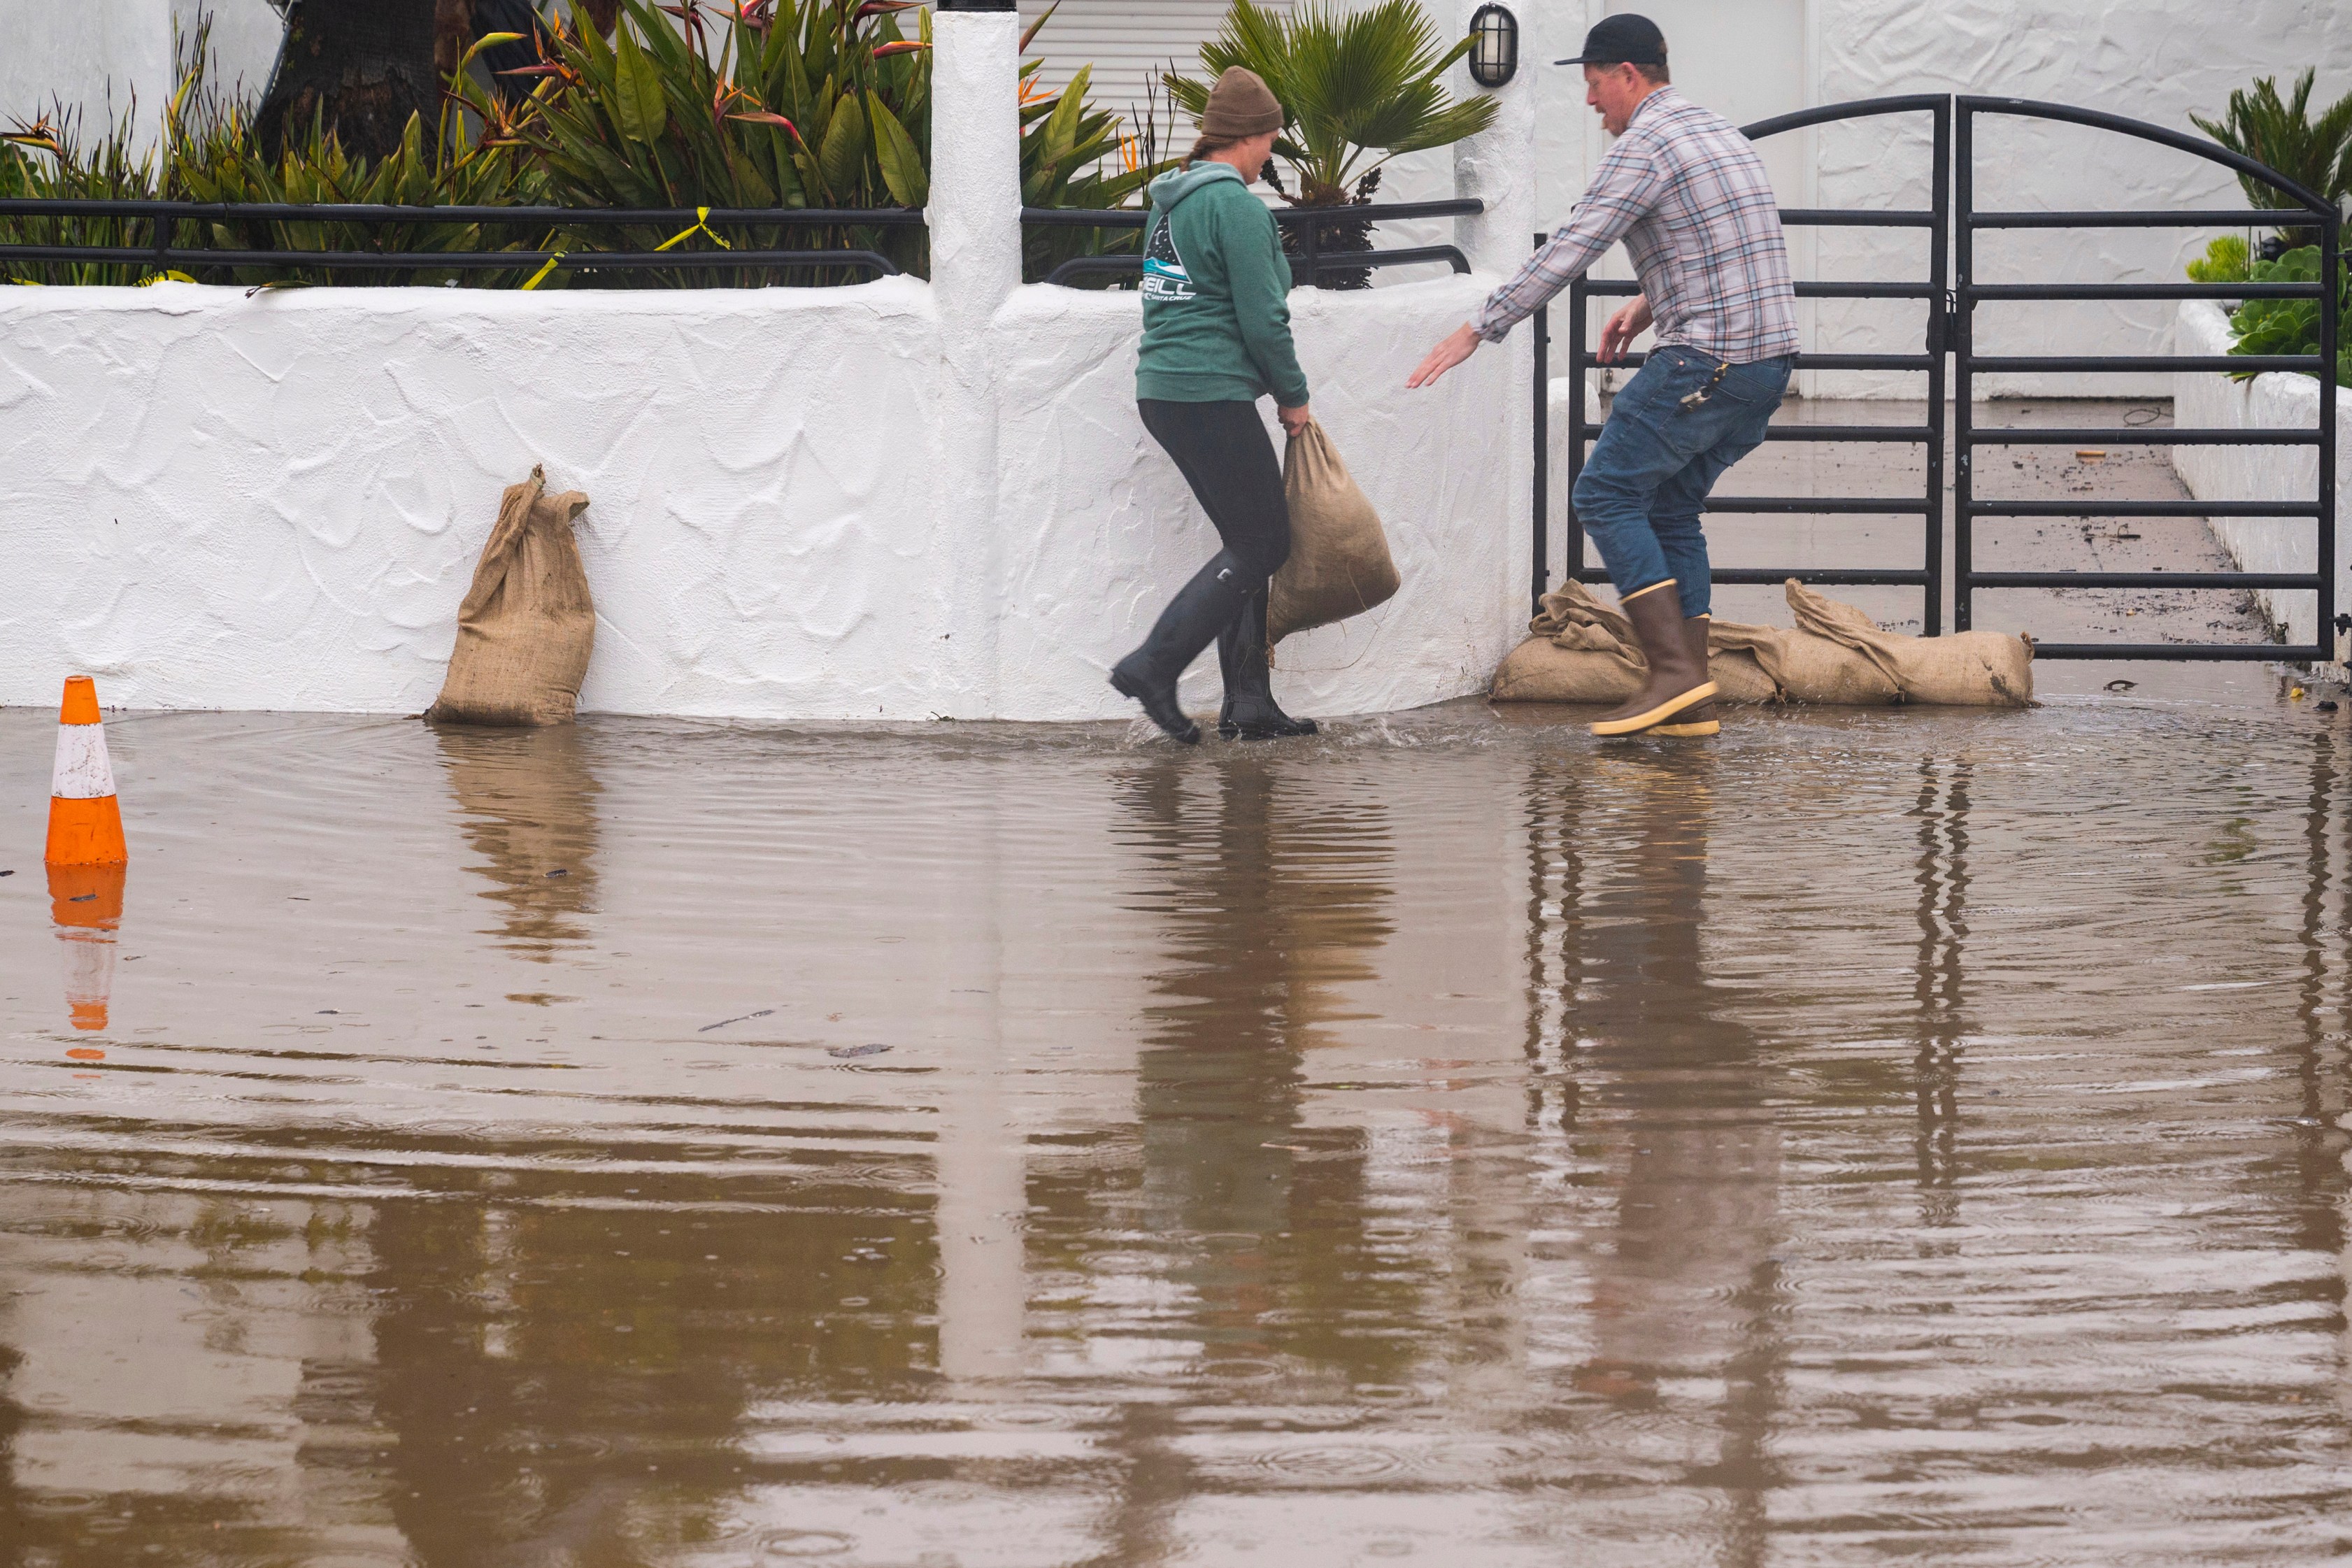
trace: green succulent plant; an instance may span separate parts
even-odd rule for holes
[[[2250,276],[2251,252],[2247,240],[2240,235],[2222,235],[2210,241],[2203,257],[2189,263],[2185,270],[2191,280],[2206,283],[2231,283],[2247,281]]]
[[[2317,354],[2320,351],[2319,301],[2316,298],[2251,299],[2239,307],[2231,319],[2231,354],[2262,355]],[[2249,269],[2251,281],[2311,284],[2319,279],[2322,257],[2318,247],[2304,247],[2286,252],[2275,261],[2253,261]],[[2352,318],[2352,268],[2338,267],[2336,281],[2338,323]],[[2352,343],[2343,343],[2340,327],[2336,375],[2338,384],[2352,385]],[[2250,381],[2256,372],[2235,373],[2234,379]]]

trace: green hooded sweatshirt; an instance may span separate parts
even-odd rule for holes
[[[1295,356],[1286,299],[1291,275],[1274,217],[1229,163],[1202,162],[1160,176],[1149,187],[1152,204],[1142,288],[1144,331],[1137,378],[1139,399],[1177,402],[1251,401],[1270,392],[1284,407],[1307,404],[1308,385]]]

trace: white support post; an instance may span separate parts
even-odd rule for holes
[[[942,10],[934,16],[931,187],[927,215],[946,373],[939,393],[939,470],[934,500],[942,531],[969,563],[950,613],[951,637],[943,643],[944,711],[954,717],[982,718],[995,712],[1001,607],[991,598],[995,585],[998,388],[989,331],[992,319],[1021,282],[1018,14],[1009,10]]]
[[[992,352],[993,318],[1021,283],[1018,14],[1003,10],[940,10],[934,17],[931,192],[927,215],[946,373],[938,401],[937,536],[965,563],[950,612],[951,637],[943,642],[944,711],[981,719],[999,711],[998,648],[1001,635],[998,426],[1001,389]],[[1003,1098],[983,1070],[977,1089],[945,1107],[937,1146],[940,1372],[969,1392],[1008,1383],[1020,1374],[1025,1291],[1021,1226],[1026,1201],[1024,1145]],[[992,825],[964,847],[971,868],[955,895],[973,911],[987,909],[999,868]],[[955,992],[1002,993],[1002,939],[961,955]]]
[[[1498,89],[1483,89],[1470,76],[1466,62],[1455,69],[1454,91],[1460,98],[1491,98],[1500,110],[1490,130],[1456,144],[1454,164],[1456,196],[1479,198],[1486,205],[1484,214],[1457,220],[1457,242],[1477,271],[1509,276],[1527,259],[1537,221],[1536,75],[1541,66],[1535,57],[1534,0],[1517,0],[1521,26],[1519,67],[1514,79]],[[1456,20],[1461,36],[1484,0],[1455,0]]]
[[[1490,130],[1455,144],[1456,196],[1479,198],[1486,205],[1481,215],[1457,219],[1457,242],[1477,274],[1498,281],[1516,272],[1532,251],[1538,216],[1537,97],[1533,15],[1538,0],[1510,0],[1520,22],[1519,65],[1512,80],[1496,89],[1481,88],[1469,74],[1466,60],[1455,69],[1454,92],[1464,98],[1489,96],[1500,108]],[[1483,348],[1465,371],[1480,371],[1477,361],[1500,358],[1503,366],[1484,372],[1504,378],[1500,406],[1508,433],[1504,447],[1514,468],[1507,515],[1496,522],[1521,542],[1530,535],[1534,506],[1535,432],[1532,409],[1536,323],[1532,319],[1497,345]],[[1465,33],[1483,0],[1454,0],[1455,20]],[[1515,550],[1516,581],[1508,591],[1517,596],[1528,580],[1527,556]]]

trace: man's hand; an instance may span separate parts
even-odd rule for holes
[[[1312,419],[1309,405],[1303,404],[1295,407],[1277,406],[1278,420],[1286,436],[1293,438],[1299,437]]]
[[[1595,355],[1600,363],[1608,364],[1616,362],[1633,339],[1653,324],[1653,312],[1645,296],[1636,295],[1612,315],[1604,325]]]
[[[1417,389],[1433,384],[1449,371],[1465,361],[1475,352],[1481,342],[1471,324],[1465,324],[1433,348],[1408,380],[1408,389]]]

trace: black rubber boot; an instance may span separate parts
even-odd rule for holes
[[[1108,679],[1114,689],[1142,705],[1148,717],[1171,737],[1185,744],[1197,744],[1201,738],[1197,725],[1181,710],[1176,685],[1184,669],[1238,613],[1247,591],[1240,563],[1229,552],[1220,552],[1171,600],[1141,646],[1115,665]]]
[[[1263,586],[1248,595],[1234,619],[1218,636],[1218,648],[1225,694],[1217,730],[1222,738],[1251,740],[1307,736],[1318,732],[1315,721],[1292,718],[1281,710],[1271,692],[1271,672],[1266,645],[1268,593]]]

